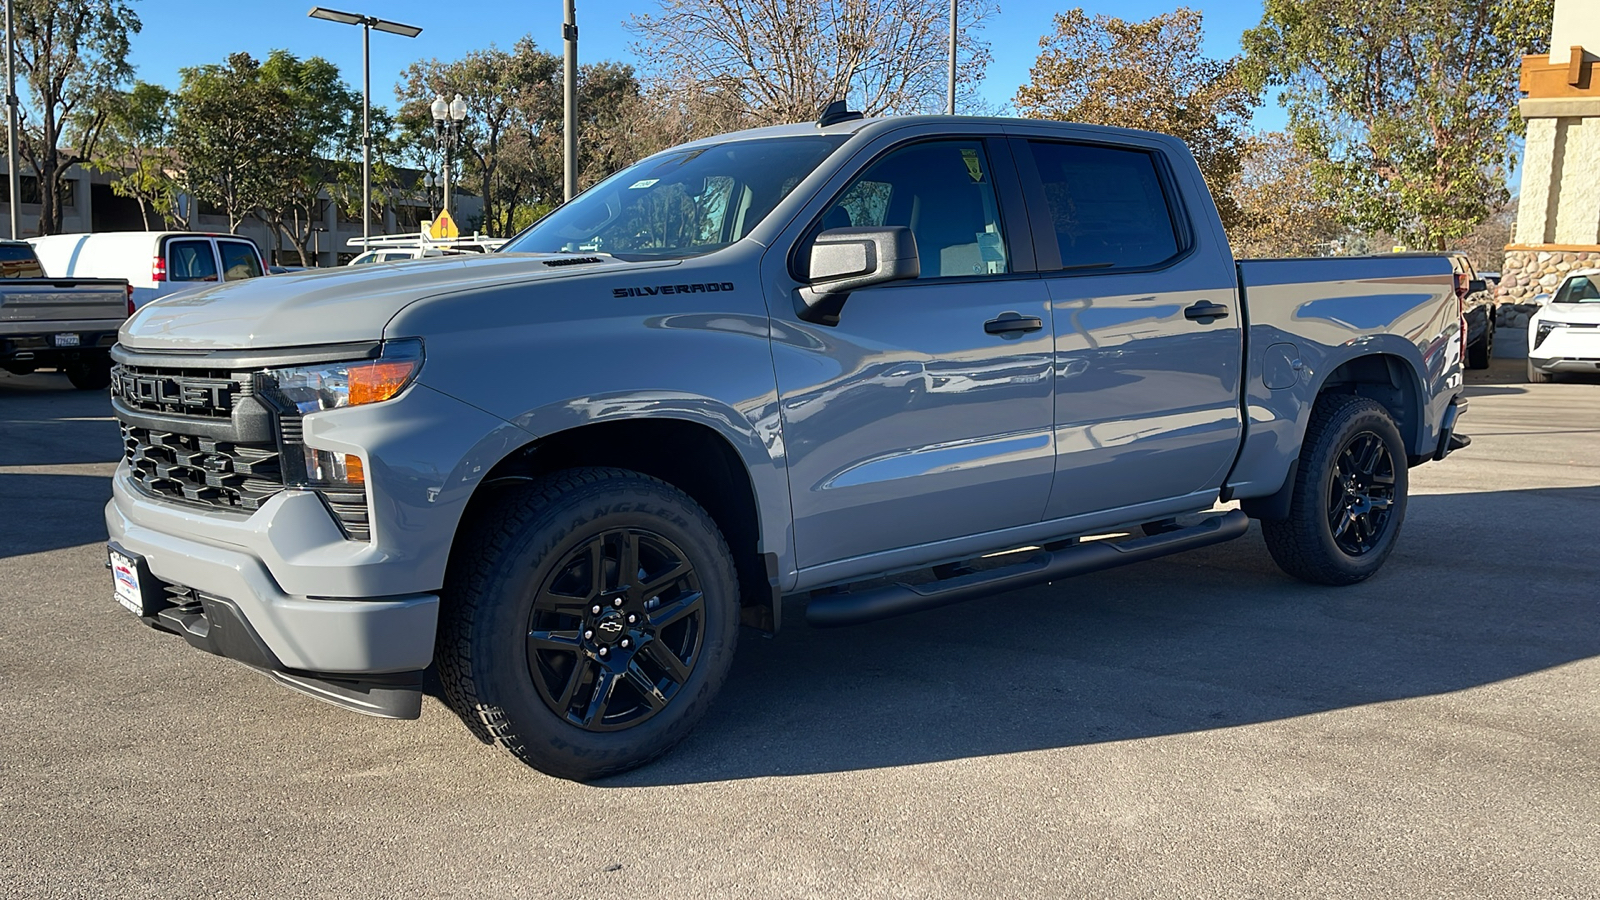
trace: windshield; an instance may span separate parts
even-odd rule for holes
[[[1557,303],[1600,302],[1600,287],[1595,282],[1592,277],[1579,275],[1569,278],[1561,287],[1553,299]]]
[[[560,207],[506,244],[502,252],[602,252],[626,259],[684,258],[711,252],[738,241],[766,217],[789,192],[845,140],[845,136],[816,136],[735,141],[670,151],[619,172]]]

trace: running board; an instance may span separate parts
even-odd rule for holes
[[[1121,542],[1097,541],[1081,543],[1052,552],[1042,551],[1017,564],[919,585],[898,583],[870,588],[860,591],[816,596],[807,604],[806,621],[816,627],[855,625],[1129,564],[1231,540],[1246,533],[1250,519],[1243,511],[1234,510],[1187,528]]]

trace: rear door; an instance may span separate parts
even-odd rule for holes
[[[908,226],[916,237],[922,277],[861,289],[850,294],[833,325],[809,322],[796,315],[798,259],[769,281],[774,358],[791,490],[797,563],[803,567],[1036,522],[1042,513],[1053,471],[1049,303],[1044,285],[1032,274],[1031,245],[1005,142],[973,137],[885,144],[853,177],[841,174],[799,223],[800,232],[776,245],[805,247],[822,230],[841,227]],[[1019,330],[1008,316],[1032,321],[1031,330]]]
[[[166,280],[178,289],[199,286],[206,283],[215,283],[219,281],[219,267],[213,241],[206,237],[192,237],[168,238],[165,247]]]
[[[258,249],[252,241],[220,238],[216,242],[224,281],[235,281],[263,276],[264,272]]]
[[[1177,498],[1219,487],[1236,453],[1241,433],[1242,320],[1232,259],[1209,202],[1192,162],[1170,160],[1162,143],[1131,138],[1102,142],[1063,141],[1034,136],[1014,140],[1013,149],[1029,202],[1039,266],[1050,294],[1055,334],[1054,401],[1055,477],[1045,517],[1054,518]],[[1182,202],[1191,195],[1205,206]]]

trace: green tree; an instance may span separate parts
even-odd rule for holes
[[[1031,117],[1161,131],[1185,139],[1202,171],[1226,226],[1236,225],[1241,217],[1229,190],[1237,177],[1248,145],[1247,127],[1259,95],[1242,77],[1239,59],[1213,60],[1202,56],[1202,13],[1181,8],[1138,23],[1104,15],[1089,16],[1080,8],[1055,15],[1053,32],[1040,39],[1041,51],[1027,84],[1019,89],[1014,102],[1020,114]]]
[[[61,230],[62,179],[70,165],[94,160],[114,92],[133,75],[128,59],[129,35],[140,31],[140,21],[124,0],[13,0],[17,71],[23,76],[27,97],[23,105],[19,153],[38,178],[40,207],[39,234],[54,234]]]
[[[260,195],[254,214],[297,250],[302,265],[310,265],[313,239],[324,199],[336,201],[343,196],[338,186],[355,180],[355,207],[360,210],[359,165],[346,161],[360,156],[361,96],[342,80],[337,66],[320,57],[299,58],[285,50],[273,50],[259,69],[260,89],[282,98],[289,112],[296,155]],[[388,134],[387,118],[374,121],[374,134]],[[391,174],[387,166],[381,174],[387,179]],[[375,184],[380,183],[377,171],[373,172]],[[383,203],[378,203],[380,222]]]
[[[98,112],[105,117],[97,158],[88,164],[96,170],[116,176],[109,186],[116,195],[138,202],[145,229],[155,230],[178,218],[173,174],[177,164],[171,149],[172,94],[161,86],[137,81],[130,90],[113,92],[105,97]]]
[[[1244,35],[1248,74],[1254,86],[1280,90],[1296,146],[1311,157],[1317,190],[1337,207],[1346,223],[1362,231],[1395,233],[1414,246],[1442,249],[1448,240],[1468,234],[1507,198],[1506,180],[1523,126],[1517,111],[1519,58],[1547,50],[1554,0],[1266,0],[1262,22]]]
[[[278,193],[285,173],[292,172],[312,154],[315,145],[306,129],[296,126],[293,100],[281,85],[262,79],[261,64],[244,52],[229,56],[226,64],[213,64],[181,70],[181,83],[176,100],[177,115],[174,130],[174,144],[180,158],[183,184],[194,198],[221,207],[228,219],[231,232],[257,207],[270,205]]]
[[[396,91],[403,105],[398,117],[410,157],[430,168],[442,164],[434,152],[434,124],[429,107],[437,95],[450,99],[461,93],[469,111],[456,152],[465,180],[477,189],[484,205],[480,226],[490,234],[511,234],[561,201],[563,194],[563,134],[562,62],[559,56],[539,50],[531,38],[523,37],[508,52],[492,46],[455,61],[422,60],[407,68]],[[632,67],[604,62],[580,66],[578,84],[580,185],[590,184],[656,148]]]

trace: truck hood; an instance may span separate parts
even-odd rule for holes
[[[675,261],[627,262],[596,254],[495,254],[444,257],[258,277],[164,298],[143,307],[122,326],[118,342],[131,349],[164,350],[258,349],[380,340],[387,323],[405,306],[427,297],[505,284],[564,279],[617,268],[631,271],[675,265]]]

